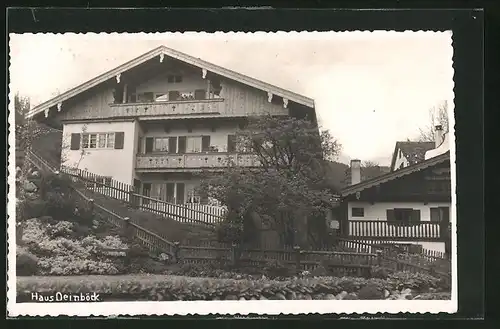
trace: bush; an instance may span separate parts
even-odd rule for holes
[[[243,236],[243,228],[241,224],[228,221],[224,221],[216,227],[217,241],[223,243],[241,243]]]
[[[29,276],[38,274],[38,258],[21,247],[17,247],[16,254],[16,274],[19,276]]]
[[[128,246],[121,241],[118,237],[108,236],[99,240],[95,236],[89,235],[83,238],[75,239],[73,235],[75,227],[79,227],[77,224],[65,221],[55,221],[47,218],[47,220],[33,219],[28,220],[24,223],[23,234],[23,241],[26,245],[29,251],[39,258],[38,262],[39,274],[44,275],[71,275],[94,274],[118,274],[119,270],[114,261],[102,256],[101,249],[126,249]]]
[[[363,288],[372,284],[374,288],[368,289],[386,289],[390,291],[395,290],[394,282],[389,280],[354,278],[346,277],[342,278],[322,277],[324,278],[293,279],[285,281],[279,281],[263,279],[259,280],[241,280],[202,278],[173,278],[163,275],[155,275],[142,277],[130,277],[126,280],[122,277],[103,277],[99,282],[92,278],[61,278],[53,281],[48,284],[46,279],[34,278],[26,278],[17,281],[17,288],[19,300],[29,300],[33,291],[43,294],[58,292],[79,293],[94,292],[99,293],[104,300],[108,297],[118,300],[205,300],[276,299],[334,299],[331,297],[340,294],[346,299],[357,299]],[[412,283],[401,282],[405,285],[412,285]]]
[[[47,210],[48,204],[46,201],[39,199],[32,200],[28,199],[24,199],[19,202],[16,206],[17,220],[20,221],[26,220],[28,219],[41,217],[47,215]]]

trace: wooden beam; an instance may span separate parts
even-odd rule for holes
[[[287,108],[288,106],[288,99],[284,98],[283,99],[283,104],[284,108]]]
[[[207,74],[207,69],[203,68],[202,71],[202,78],[205,79]]]
[[[57,104],[57,108],[58,112],[60,112],[62,107],[62,102],[60,102]]]
[[[270,103],[272,101],[273,95],[271,92],[266,93],[268,94],[268,102]]]
[[[118,84],[120,83],[121,75],[121,73],[120,73],[116,75],[116,80]]]
[[[124,84],[123,93],[122,99],[122,103],[127,103],[127,91],[128,87],[127,89],[128,85],[126,84]]]

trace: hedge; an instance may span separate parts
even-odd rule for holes
[[[275,300],[296,299],[385,299],[389,295],[398,294],[405,289],[412,292],[404,294],[414,297],[421,296],[430,292],[447,292],[450,288],[447,283],[438,279],[420,274],[398,273],[386,279],[345,277],[294,278],[286,281],[276,281],[263,278],[258,280],[244,280],[204,278],[195,278],[176,276],[155,275],[149,276],[102,276],[68,277],[18,277],[17,282],[18,302],[30,302],[33,291],[43,295],[55,294],[56,292],[76,294],[85,293],[98,293],[103,301],[125,301],[158,300],[166,301],[181,300],[258,300],[271,299]]]

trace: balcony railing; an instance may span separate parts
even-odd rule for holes
[[[233,163],[240,166],[251,167],[259,167],[259,162],[255,155],[249,154],[210,153],[192,153],[188,154],[152,154],[138,155],[136,161],[136,169],[193,169],[216,168],[222,168],[228,166],[229,163]]]
[[[349,236],[354,237],[376,239],[394,239],[398,240],[402,239],[407,240],[440,240],[445,239],[448,234],[449,226],[444,227],[438,223],[435,222],[425,221],[417,223],[404,223],[396,221],[374,220],[349,220],[348,222]]]
[[[197,115],[221,115],[224,111],[224,99],[219,98],[217,99],[195,100],[169,101],[163,102],[134,103],[110,104],[112,110],[111,117],[126,117],[149,116],[162,116]]]

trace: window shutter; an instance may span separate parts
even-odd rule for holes
[[[186,136],[179,136],[178,141],[178,153],[182,154],[186,152]]]
[[[419,209],[413,209],[411,215],[411,222],[415,223],[419,223],[421,218],[420,211]]]
[[[387,209],[386,212],[387,221],[394,221],[396,220],[395,216],[395,212],[394,209]]]
[[[81,138],[81,134],[79,133],[72,133],[71,136],[70,149],[73,150],[79,150],[80,148]]]
[[[166,198],[167,202],[173,202],[174,199],[175,183],[167,183],[166,186]]]
[[[440,209],[438,208],[430,208],[430,221],[433,222],[439,222],[441,218],[440,217]]]
[[[169,137],[169,141],[168,150],[169,153],[177,153],[177,137]]]
[[[180,95],[181,94],[177,91],[169,91],[168,94],[168,100],[171,101],[175,101],[179,99]]]
[[[199,90],[195,90],[195,99],[200,100],[202,100],[206,98],[206,91],[202,89],[197,89]]]
[[[137,152],[137,154],[141,154],[142,152],[142,140],[143,140],[140,136],[138,139]]]
[[[202,151],[209,151],[210,147],[210,136],[202,136]]]
[[[124,132],[116,132],[115,135],[115,149],[123,149],[124,147]]]
[[[236,136],[234,135],[228,135],[228,142],[227,151],[230,152],[235,152],[236,150]]]
[[[177,183],[176,196],[176,203],[179,204],[183,204],[184,202],[184,198],[185,184],[183,183]]]
[[[150,137],[148,137],[146,138],[145,149],[145,153],[149,153],[153,152],[154,138]]]

